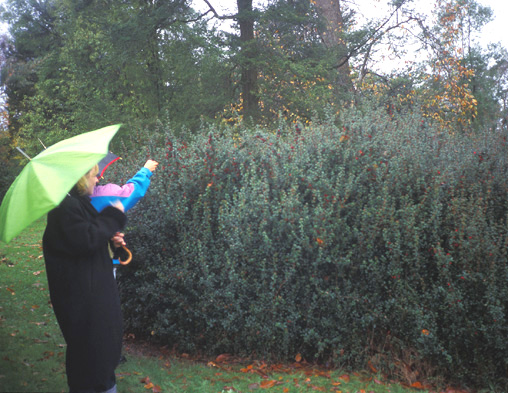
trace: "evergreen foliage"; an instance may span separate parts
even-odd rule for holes
[[[128,331],[184,351],[218,354],[225,352],[290,360],[299,352],[308,360],[361,368],[370,360],[378,368],[393,375],[403,369],[413,367],[426,376],[442,376],[471,385],[506,383],[508,290],[506,286],[508,230],[506,134],[490,132],[476,137],[443,133],[415,110],[393,116],[383,108],[360,105],[335,118],[312,127],[281,127],[277,130],[218,130],[206,127],[190,141],[178,140],[168,128],[161,126],[159,140],[152,139],[147,151],[141,153],[161,161],[147,197],[130,214],[127,241],[134,253],[134,262],[121,270],[119,279]],[[146,158],[130,154],[126,167],[131,171]]]

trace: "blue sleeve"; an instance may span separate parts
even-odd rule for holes
[[[121,199],[121,201],[124,206],[125,211],[127,211],[135,205],[141,198],[145,196],[146,192],[150,185],[150,180],[152,173],[149,169],[145,168],[142,168],[136,173],[137,174],[126,182],[134,185],[134,189],[128,197]]]

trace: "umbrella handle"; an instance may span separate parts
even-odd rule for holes
[[[130,250],[127,247],[123,246],[121,247],[127,252],[128,256],[126,260],[123,260],[119,258],[119,263],[122,265],[126,265],[130,263],[132,259],[132,254]]]

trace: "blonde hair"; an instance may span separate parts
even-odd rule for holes
[[[76,185],[77,190],[80,195],[86,195],[88,191],[89,183],[89,179],[90,179],[97,176],[99,169],[98,165],[97,164],[89,170],[86,174],[79,179]]]

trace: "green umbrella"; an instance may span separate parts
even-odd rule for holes
[[[82,134],[59,142],[44,150],[30,161],[11,185],[4,198],[0,207],[0,239],[7,243],[11,240],[30,224],[60,204],[67,194],[82,176],[107,155],[109,144],[121,125],[114,125]]]

